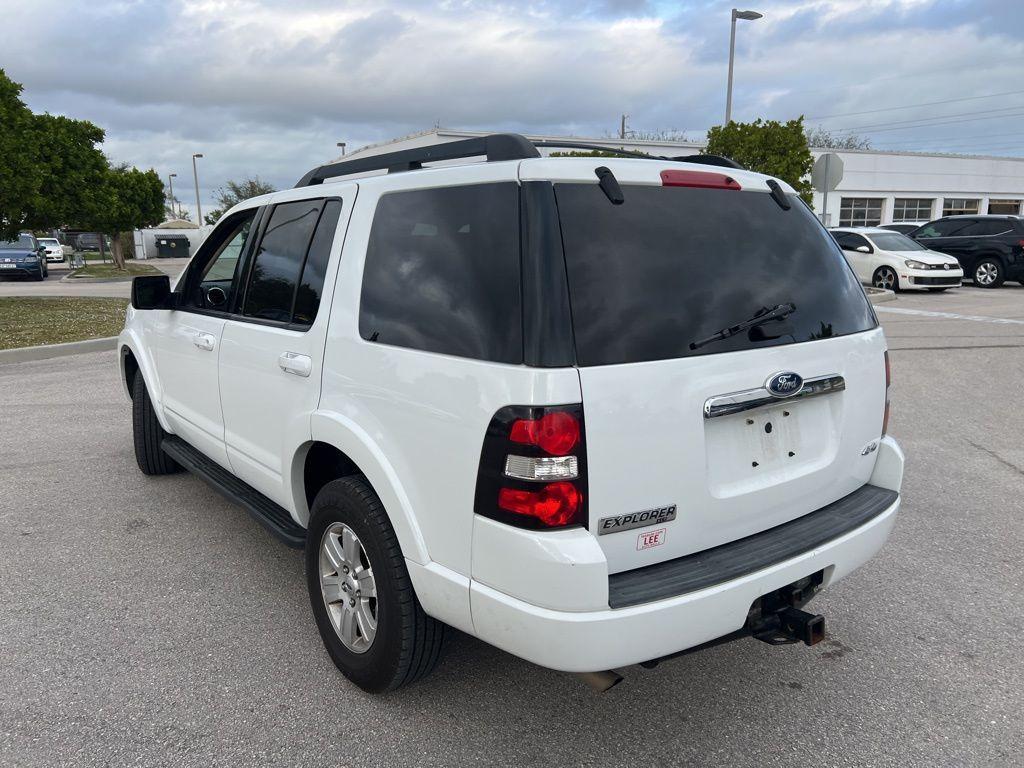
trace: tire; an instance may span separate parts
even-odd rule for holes
[[[160,445],[167,433],[160,424],[156,416],[141,372],[137,372],[134,379],[132,411],[133,415],[133,435],[136,460],[141,471],[147,475],[166,475],[180,471],[180,466],[163,451]]]
[[[972,273],[972,278],[974,285],[980,288],[992,289],[1000,287],[1005,281],[1005,271],[1001,261],[995,258],[990,257],[986,257],[979,260],[974,266]]]
[[[927,289],[929,292],[938,293],[948,290],[948,288],[946,287],[931,287]]]
[[[378,496],[362,477],[352,476],[329,482],[319,491],[312,507],[305,548],[305,568],[312,611],[328,654],[343,675],[366,692],[377,693],[394,690],[424,677],[438,664],[447,627],[424,613],[414,591],[396,535]],[[356,588],[372,582],[375,598],[359,597]],[[355,544],[345,553],[346,530],[355,537]],[[364,635],[359,629],[365,624],[372,630]],[[330,596],[342,598],[328,602],[324,582]],[[369,580],[354,575],[370,573]],[[352,568],[346,563],[359,563]]]
[[[34,281],[43,281],[45,278],[43,265],[39,265],[38,275],[34,277]]]
[[[898,276],[893,268],[889,266],[883,266],[876,269],[872,277],[872,286],[889,290],[896,292],[900,291]]]

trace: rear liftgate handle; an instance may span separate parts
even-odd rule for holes
[[[292,352],[286,352],[281,354],[278,360],[281,371],[301,377],[309,377],[312,369],[312,362],[309,356]]]

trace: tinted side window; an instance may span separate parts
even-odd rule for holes
[[[329,200],[324,205],[302,272],[296,295],[292,322],[310,326],[315,319],[320,301],[328,259],[343,204],[338,200]]]
[[[243,314],[256,318],[290,323],[293,300],[300,271],[323,205],[323,200],[283,203],[275,206],[265,230],[255,257],[245,298]]]
[[[958,234],[965,236],[988,236],[1002,234],[1012,230],[1012,224],[1007,220],[977,220]]]
[[[497,183],[391,193],[379,199],[366,252],[360,310],[360,334],[366,340],[427,351],[507,363],[521,363],[523,359],[520,277],[518,186],[514,183]]]
[[[919,230],[915,232],[915,237],[919,238],[940,237],[946,237],[956,235],[972,222],[972,220],[957,220],[938,220],[925,225]]]

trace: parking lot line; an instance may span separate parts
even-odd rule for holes
[[[883,307],[876,306],[875,311],[880,312],[958,320],[964,320],[991,323],[994,324],[1013,324],[1024,325],[1024,320],[973,315],[966,315],[954,313],[912,309]]]

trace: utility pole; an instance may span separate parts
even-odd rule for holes
[[[169,190],[170,201],[169,206],[172,216],[178,216],[178,215],[175,209],[175,198],[173,192],[173,178],[178,175],[175,173],[170,173],[168,176]]]
[[[196,160],[198,158],[203,158],[203,154],[199,153],[192,154],[192,160],[194,176],[195,193],[196,197],[197,217],[197,225],[202,226],[203,221],[202,217],[200,199]]]
[[[346,142],[338,142],[337,145],[341,150],[341,154],[344,158],[345,155],[346,147]]]
[[[626,122],[629,115],[625,114],[621,114],[620,131],[620,139],[626,139]]]

